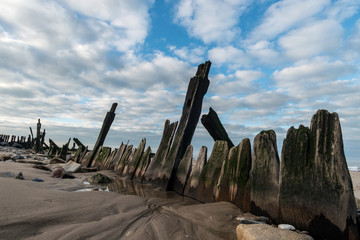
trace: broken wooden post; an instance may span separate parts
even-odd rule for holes
[[[111,125],[115,117],[115,112],[117,105],[117,103],[113,103],[111,108],[109,112],[108,111],[103,122],[103,124],[97,140],[94,147],[92,152],[89,158],[89,163],[88,161],[87,165],[89,168],[92,164],[92,162],[100,146],[102,146],[104,142]]]
[[[209,109],[209,113],[207,114],[202,115],[201,121],[203,125],[207,130],[211,136],[214,140],[214,141],[219,140],[223,140],[227,142],[229,146],[229,148],[233,147],[234,145],[228,136],[228,135],[219,118],[216,112],[210,107]]]
[[[77,138],[73,138],[74,144],[75,142],[78,146],[79,147],[83,147],[85,150],[85,147],[81,141]]]
[[[64,144],[60,151],[59,156],[60,158],[66,161],[67,153],[69,147],[68,147],[70,143],[71,139],[70,137],[68,141],[66,144]]]
[[[178,166],[185,153],[186,149],[191,143],[201,112],[203,99],[210,83],[208,76],[210,70],[211,62],[209,61],[199,65],[195,76],[191,78],[189,84],[183,107],[182,115],[175,135],[173,143],[162,170],[162,187],[167,190],[172,190]]]

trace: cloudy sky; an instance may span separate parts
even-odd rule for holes
[[[213,62],[209,77],[210,86],[203,105],[203,114],[211,107],[217,112],[234,143],[238,143],[245,137],[252,138],[263,129],[275,129],[280,149],[288,127],[302,125],[309,126],[312,115],[320,108],[339,113],[341,121],[346,155],[349,165],[360,165],[360,85],[359,81],[360,69],[360,0],[283,0],[279,1],[265,0],[61,0],[52,1],[32,0],[0,0],[0,7],[0,133],[23,135],[28,135],[30,125],[34,130],[39,117],[48,137],[60,144],[75,136],[90,147],[94,144],[106,113],[114,102],[118,103],[117,114],[105,144],[114,148],[127,141],[137,146],[143,136],[154,150],[159,144],[165,120],[179,121],[189,78],[195,74],[197,65],[207,60]],[[204,145],[212,148],[213,140],[199,122],[193,141],[195,150]]]

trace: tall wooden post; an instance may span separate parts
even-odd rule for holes
[[[103,144],[104,142],[111,125],[115,117],[115,112],[117,105],[117,103],[113,103],[111,108],[109,112],[108,111],[103,122],[103,124],[97,140],[95,145],[88,162],[86,166],[90,167],[95,156],[98,150]]]

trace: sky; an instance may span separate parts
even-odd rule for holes
[[[159,144],[165,120],[179,121],[189,80],[195,73],[198,65],[208,60],[212,62],[209,77],[210,85],[203,102],[202,114],[207,114],[210,106],[216,111],[235,145],[245,138],[252,140],[262,130],[274,129],[277,135],[279,155],[287,131],[291,126],[310,125],[311,117],[319,108],[338,113],[341,123],[346,157],[349,166],[360,166],[360,79],[360,0],[283,0],[279,1],[265,0],[51,0],[0,0],[0,133],[26,136],[30,134],[29,127],[36,129],[37,118],[41,119],[42,129],[46,129],[46,139],[50,138],[60,145],[75,136],[90,147],[94,145],[106,114],[114,102],[118,103],[115,119],[105,142],[107,146],[118,147],[123,141],[137,146],[144,137],[155,152]],[[195,155],[202,144],[212,149],[213,140],[199,121],[193,140]]]

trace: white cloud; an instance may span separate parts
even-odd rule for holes
[[[221,74],[216,76],[212,77],[211,82],[212,86],[210,87],[210,91],[214,94],[219,95],[223,97],[227,97],[236,95],[237,96],[241,96],[245,93],[249,93],[254,91],[260,85],[256,81],[266,76],[262,72],[250,70],[238,70],[233,74],[226,76]],[[213,80],[215,77],[215,81]]]
[[[238,20],[244,10],[248,6],[248,1],[234,1],[224,0],[220,1],[214,0],[181,0],[176,7],[175,20],[176,22],[185,27],[189,35],[200,39],[205,43],[210,43],[214,42],[223,43],[227,43],[233,41],[236,36],[240,33],[240,29],[237,26]]]
[[[105,81],[115,87],[120,88],[122,87],[143,90],[151,86],[161,84],[166,88],[176,89],[178,91],[183,91],[185,90],[190,77],[194,76],[194,69],[187,63],[171,57],[167,56],[160,52],[158,52],[151,61],[142,61],[131,66],[127,66],[126,68],[118,69],[106,72],[106,76]]]
[[[288,92],[292,96],[300,99],[303,98],[320,97],[333,92],[339,91],[339,88],[329,87],[336,82],[336,81],[355,73],[355,68],[339,60],[332,62],[330,62],[323,58],[317,58],[312,61],[304,62],[298,64],[292,67],[285,68],[279,71],[275,71],[272,76],[275,81],[277,86],[282,90]]]
[[[264,40],[262,40],[246,47],[248,48],[246,49],[248,54],[256,59],[256,63],[260,62],[266,64],[275,65],[282,61],[280,57],[280,56],[279,52],[275,50],[274,43]]]
[[[176,46],[172,46],[168,48],[171,50],[169,51],[171,51],[177,56],[183,60],[187,61],[193,64],[199,64],[207,60],[205,59],[206,53],[206,48],[201,46],[193,48],[185,47],[177,48]]]
[[[272,39],[276,37],[280,34],[300,25],[307,21],[312,17],[317,14],[324,10],[332,2],[329,0],[319,0],[315,1],[311,0],[283,0],[273,4],[266,12],[264,18],[262,22],[251,34],[251,39],[256,40],[265,40]]]
[[[233,66],[230,68],[247,66],[250,62],[250,60],[246,55],[243,50],[236,48],[232,46],[227,46],[229,47],[216,47],[208,51],[208,55],[210,59],[215,65],[219,65],[219,66],[227,64]]]
[[[311,22],[310,24],[300,28],[292,31],[288,33],[284,36],[279,39],[279,43],[280,47],[284,49],[286,55],[292,59],[299,59],[310,58],[317,55],[322,54],[334,54],[338,52],[342,48],[343,30],[342,26],[334,20],[329,19],[315,22]]]

